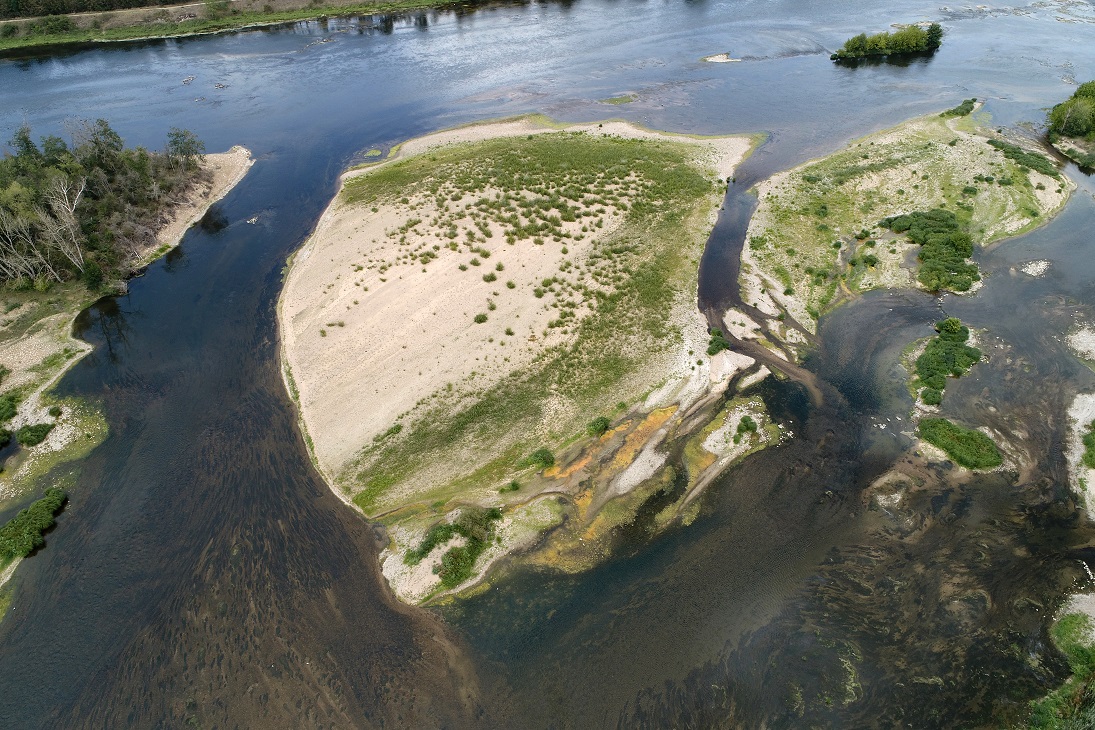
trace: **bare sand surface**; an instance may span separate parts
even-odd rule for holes
[[[568,259],[580,270],[592,246],[613,232],[624,216],[615,205],[603,205],[603,225],[578,242],[568,239],[562,254],[558,245],[535,245],[526,239],[507,246],[499,229],[482,239],[490,257],[438,247],[427,266],[410,257],[392,264],[422,241],[442,240],[428,223],[438,215],[437,201],[427,195],[412,195],[401,202],[391,201],[371,208],[347,204],[338,195],[318,222],[315,232],[293,258],[278,309],[288,384],[299,400],[303,423],[321,470],[331,482],[355,454],[439,387],[468,392],[488,388],[502,377],[529,364],[548,347],[567,341],[574,329],[546,327],[560,313],[535,294],[543,279],[558,275]],[[397,148],[391,160],[405,159],[444,146],[508,137],[569,132],[694,144],[697,158],[716,177],[724,181],[752,147],[747,137],[697,138],[653,132],[620,122],[556,127],[534,117],[458,128],[409,141]],[[683,324],[693,348],[704,346],[704,322],[692,303],[690,316],[696,322]],[[343,181],[372,172],[388,162],[348,172]],[[459,214],[471,204],[464,200],[447,203]],[[577,237],[583,219],[562,226]],[[687,354],[677,359],[682,368],[696,357]],[[405,243],[387,234],[398,230]],[[487,317],[477,324],[476,314]]]

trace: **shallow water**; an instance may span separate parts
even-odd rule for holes
[[[588,0],[289,26],[230,35],[92,49],[69,55],[0,63],[0,132],[8,136],[25,118],[38,134],[61,133],[71,117],[106,117],[129,143],[160,147],[169,126],[191,127],[213,151],[244,143],[259,161],[220,208],[229,225],[216,233],[193,229],[181,247],[132,283],[130,295],[92,307],[77,328],[97,349],[64,379],[60,390],[102,403],[112,435],[84,464],[70,504],[44,550],[19,568],[14,605],[0,627],[0,722],[5,726],[152,725],[409,726],[775,725],[833,725],[969,725],[1008,715],[1064,676],[1061,660],[1045,650],[1045,616],[1083,571],[1077,561],[1092,535],[1073,517],[1060,448],[1069,393],[1095,385],[1057,337],[1075,316],[1092,317],[1089,190],[1049,226],[983,254],[989,280],[980,295],[942,304],[1011,347],[948,391],[947,402],[1009,428],[1028,425],[1038,468],[1020,480],[1004,473],[953,486],[946,473],[924,467],[922,488],[897,518],[869,509],[860,492],[901,455],[908,395],[894,366],[904,344],[927,333],[941,310],[924,294],[878,292],[833,313],[810,365],[824,382],[825,404],[812,410],[796,385],[761,385],[767,401],[797,438],[732,470],[711,489],[698,522],[652,541],[624,542],[619,557],[577,578],[519,571],[446,614],[449,630],[433,614],[395,606],[379,583],[373,530],[328,492],[310,466],[277,373],[274,307],[285,257],[303,240],[334,190],[338,173],[358,152],[463,122],[534,111],[572,122],[618,116],[656,128],[702,133],[767,131],[770,140],[740,169],[738,189],[867,132],[977,95],[1001,125],[1035,120],[1093,68],[1095,30],[1078,5],[945,12],[928,3],[691,2],[626,4]],[[943,19],[950,36],[936,57],[902,66],[838,67],[825,54],[853,33],[899,20]],[[726,219],[705,258],[701,293],[709,304],[724,301],[736,228]],[[1013,264],[1035,257],[1054,262],[1043,280],[1008,273]],[[743,63],[703,64],[699,58],[726,50]],[[596,101],[629,91],[637,102],[611,107]]]

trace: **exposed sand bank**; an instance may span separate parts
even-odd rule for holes
[[[79,403],[64,403],[60,417],[50,416],[49,407],[57,404],[47,394],[64,373],[92,349],[90,345],[72,336],[72,320],[95,299],[79,283],[51,291],[47,297],[29,297],[0,319],[0,364],[11,370],[2,383],[3,392],[18,390],[23,394],[17,413],[6,426],[13,431],[25,424],[52,423],[56,425],[42,444],[29,449],[22,449],[8,460],[0,477],[0,503],[32,487],[36,477],[58,463],[78,458],[106,436],[106,424],[94,409]],[[227,152],[206,155],[203,165],[212,175],[211,180],[191,190],[186,200],[172,210],[156,238],[156,243],[134,260],[134,269],[145,265],[179,243],[189,227],[199,221],[213,204],[225,196],[243,177],[252,164],[250,151],[238,146]]]
[[[557,345],[573,335],[573,328],[547,328],[560,313],[535,294],[545,278],[561,276],[560,267],[571,261],[578,270],[595,246],[616,231],[623,213],[615,204],[589,206],[603,224],[576,242],[588,217],[561,224],[571,237],[564,245],[505,244],[502,227],[489,222],[491,236],[479,242],[491,257],[441,247],[426,265],[413,258],[389,265],[425,242],[444,241],[428,224],[440,214],[435,200],[421,194],[366,209],[336,199],[320,219],[315,232],[294,257],[279,308],[285,359],[298,392],[302,416],[321,470],[330,478],[340,473],[356,452],[439,387],[483,389],[533,361],[547,347]],[[739,137],[703,139],[657,133],[620,122],[554,128],[531,118],[458,128],[412,140],[400,146],[392,160],[401,160],[440,147],[501,138],[568,132],[646,140],[683,142],[695,145],[703,163],[724,180],[750,149],[750,139]],[[474,199],[454,200],[457,217],[473,208]],[[464,219],[456,239],[478,231]],[[348,172],[347,179],[372,173],[376,166]],[[387,234],[404,229],[405,243]],[[488,321],[475,323],[476,314],[486,315]],[[695,311],[693,317],[703,330],[702,317]]]
[[[649,131],[618,122],[560,127],[535,117],[460,128],[409,141],[396,149],[391,160],[347,173],[337,196],[291,264],[279,306],[285,376],[319,467],[343,499],[369,494],[358,473],[390,441],[404,444],[426,413],[452,414],[489,396],[495,386],[534,371],[575,343],[603,297],[614,297],[623,283],[672,240],[673,269],[663,272],[673,294],[655,319],[670,325],[655,336],[659,346],[634,363],[608,394],[629,392],[627,403],[583,405],[554,386],[530,396],[540,401],[538,420],[484,441],[473,434],[492,425],[482,421],[447,451],[423,450],[412,474],[386,485],[380,496],[356,502],[387,523],[391,542],[380,560],[395,594],[411,603],[443,597],[436,572],[442,556],[463,544],[460,536],[437,546],[419,563],[409,566],[403,558],[438,521],[453,521],[465,504],[504,508],[490,545],[476,561],[474,573],[456,591],[489,579],[486,570],[513,552],[535,548],[538,561],[562,560],[564,569],[581,569],[602,552],[601,539],[665,479],[664,442],[702,427],[694,414],[710,407],[732,377],[754,361],[728,352],[708,359],[706,322],[695,306],[695,268],[721,199],[724,183],[755,142],[747,137],[693,138]],[[703,195],[688,200],[672,239],[635,226],[634,206],[659,208],[655,184],[634,169],[600,172],[555,223],[539,236],[515,236],[513,228],[535,222],[490,215],[498,200],[528,201],[575,185],[566,172],[524,188],[496,178],[471,193],[458,185],[465,157],[481,167],[482,144],[511,137],[523,141],[551,134],[573,140],[637,140],[667,146],[705,179]],[[426,184],[407,182],[362,204],[353,202],[356,179],[383,171],[395,177],[413,163]],[[538,442],[555,449],[555,465],[547,470],[530,470],[508,444]],[[583,433],[588,419],[621,410],[600,438]],[[604,337],[633,339],[638,333],[622,328],[581,342],[606,344]]]

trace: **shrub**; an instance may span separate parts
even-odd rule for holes
[[[46,489],[44,497],[35,501],[28,507],[20,512],[0,529],[0,556],[11,557],[25,557],[44,543],[43,533],[54,524],[54,517],[62,508],[67,498],[66,492],[58,488],[52,487]]]
[[[932,292],[947,289],[966,292],[980,276],[976,265],[966,261],[972,256],[973,246],[970,236],[962,230],[953,212],[938,208],[925,212],[918,211],[885,219],[879,224],[897,233],[905,233],[912,242],[921,246],[919,257],[922,265],[917,279]]]
[[[55,425],[43,423],[41,424],[26,425],[18,429],[15,434],[17,441],[22,445],[28,447],[33,447],[43,442]]]
[[[998,449],[992,439],[979,431],[963,428],[944,418],[926,418],[921,420],[918,431],[924,440],[944,450],[950,458],[960,465],[973,469],[993,468],[1002,464],[1002,458]]]
[[[707,355],[713,356],[720,352],[731,348],[730,342],[726,340],[721,330],[717,328],[713,328],[710,332],[710,336],[709,345],[707,349]]]
[[[17,401],[15,393],[6,393],[0,396],[0,423],[8,421],[16,415],[17,411]]]
[[[1002,152],[1007,159],[1011,159],[1017,164],[1037,171],[1053,178],[1059,178],[1060,174],[1054,162],[1044,155],[1028,151],[1015,145],[1000,140],[990,139],[986,143]],[[1001,184],[1012,184],[1009,178],[1001,178]],[[1009,183],[1003,183],[1005,179],[1009,179]]]
[[[540,469],[545,469],[549,468],[555,464],[555,458],[552,452],[544,446],[531,453],[524,463],[528,466],[534,466]]]
[[[62,413],[62,408],[57,405],[49,407],[48,412],[50,416],[55,418],[59,417]]]
[[[972,112],[977,100],[974,97],[963,101],[961,104],[940,114],[943,117],[966,116]],[[951,141],[951,146],[955,145],[957,141]]]
[[[485,323],[488,319],[488,315],[484,313],[480,313],[474,316],[474,323],[479,324]]]
[[[515,479],[508,484],[498,489],[499,493],[503,493],[514,492],[519,490],[521,485]]]
[[[607,417],[601,416],[596,418],[587,425],[587,430],[590,435],[595,437],[599,437],[607,432],[611,425],[611,421]]]
[[[483,275],[483,281],[489,283],[496,281],[497,277],[495,273],[491,272]]]
[[[960,377],[966,373],[972,365],[980,361],[982,354],[979,349],[966,345],[970,331],[956,318],[948,318],[937,323],[936,329],[939,334],[929,341],[923,353],[917,358],[915,368],[917,377],[913,387],[921,389],[921,397],[927,405],[939,405],[948,376]]]
[[[757,422],[749,415],[744,415],[739,422],[736,430],[738,434],[755,433],[758,429]]]

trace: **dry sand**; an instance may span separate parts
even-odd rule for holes
[[[423,266],[413,260],[386,267],[407,249],[387,234],[418,218],[424,222],[405,233],[413,248],[417,241],[436,240],[428,222],[438,212],[433,198],[412,195],[405,203],[390,202],[373,209],[344,203],[337,195],[307,242],[293,258],[278,309],[284,360],[297,392],[305,431],[310,435],[320,470],[332,480],[361,448],[425,398],[450,383],[456,392],[487,388],[507,374],[530,363],[545,348],[565,341],[565,328],[547,330],[547,324],[559,314],[533,292],[543,278],[559,275],[559,266],[569,258],[580,268],[595,239],[566,243],[570,254],[563,256],[558,245],[535,245],[527,239],[507,246],[497,229],[483,246],[492,252],[474,268],[469,253],[440,247],[436,259]],[[697,156],[719,179],[726,179],[751,148],[750,138],[694,138],[653,132],[619,122],[568,126],[564,131],[696,144]],[[445,145],[563,131],[533,117],[464,127],[412,140],[397,148],[391,159],[403,159]],[[619,211],[607,204],[603,228],[594,231],[598,239],[610,234],[623,218]],[[702,341],[704,324],[692,305],[695,327],[685,323],[684,328]],[[346,179],[378,169],[374,166],[348,173]],[[479,313],[489,317],[479,325],[472,319]],[[578,232],[580,222],[562,224]],[[483,281],[488,273],[496,273],[497,281]],[[451,203],[457,211],[468,202]]]

